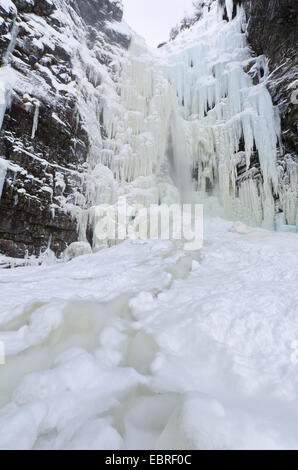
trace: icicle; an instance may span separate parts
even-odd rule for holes
[[[33,122],[31,137],[33,140],[35,137],[35,135],[38,128],[38,124],[39,114],[40,105],[39,101],[35,101],[34,104],[35,108]]]
[[[233,0],[225,0],[226,8],[229,21],[231,21],[233,16]]]
[[[8,162],[5,160],[1,158],[0,159],[0,200],[1,200],[3,189],[6,177],[7,169]]]
[[[298,220],[298,165],[289,157],[285,158],[284,165],[280,179],[280,186],[278,191],[280,202],[280,208],[283,212],[283,223],[288,225],[295,226]]]
[[[7,92],[6,87],[4,82],[1,82],[1,78],[0,81],[0,130],[1,130],[7,106]]]
[[[3,58],[3,64],[4,66],[10,63],[11,55],[13,53],[16,43],[19,27],[15,18],[14,20],[12,29],[10,35],[11,33],[11,37],[10,42],[6,51]]]

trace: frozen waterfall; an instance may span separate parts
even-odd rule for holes
[[[210,12],[206,11],[203,19],[173,42],[163,48],[164,59],[169,63],[165,66],[165,73],[176,90],[186,128],[189,158],[192,163],[193,169],[197,171],[198,191],[202,193],[211,191],[216,194],[224,207],[227,216],[233,219],[242,219],[249,223],[273,228],[275,215],[274,196],[277,191],[278,181],[276,165],[277,149],[280,138],[278,116],[266,87],[265,78],[255,85],[252,76],[247,72],[257,61],[251,57],[245,34],[245,20],[243,12],[239,7],[236,19],[228,22],[222,20],[222,11],[214,4]],[[257,157],[259,163],[256,165],[251,161]]]
[[[105,68],[96,70],[89,56],[81,51],[78,72],[82,77],[82,96],[79,100],[81,112],[85,110],[86,122],[93,144],[90,152],[89,171],[85,179],[86,192],[81,204],[82,209],[72,209],[79,220],[81,239],[85,239],[86,227],[93,223],[93,207],[100,202],[114,205],[121,194],[138,203],[148,205],[158,203],[204,201],[217,201],[213,208],[222,207],[226,217],[271,229],[276,226],[276,199],[285,218],[295,225],[297,204],[294,191],[281,190],[278,179],[277,156],[281,150],[279,117],[266,86],[267,75],[266,60],[262,57],[252,57],[247,41],[244,11],[240,6],[234,19],[230,10],[232,2],[227,2],[229,21],[223,20],[223,9],[214,2],[209,10],[205,8],[203,18],[173,41],[157,51],[150,48],[131,29],[126,32],[132,36],[129,52],[115,58],[113,75],[108,74]],[[90,116],[94,116],[91,124]]]

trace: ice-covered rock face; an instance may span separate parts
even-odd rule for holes
[[[76,0],[77,5],[83,19],[89,24],[93,25],[101,21],[105,21],[108,19],[112,19],[117,21],[121,21],[123,16],[123,6],[121,0]]]
[[[278,106],[281,119],[281,125],[284,153],[278,162],[281,179],[282,192],[291,192],[298,193],[295,184],[297,182],[298,164],[297,150],[298,146],[298,137],[297,129],[298,109],[296,96],[297,84],[295,84],[298,74],[297,45],[297,29],[298,7],[296,0],[267,1],[233,0],[233,14],[235,14],[237,5],[241,4],[245,11],[248,22],[247,35],[250,46],[257,55],[265,55],[268,60],[268,66],[270,73],[270,78],[267,82],[267,86],[273,99],[273,103]],[[293,217],[286,218],[286,223],[293,223]],[[221,5],[225,6],[225,0],[220,0]],[[296,172],[292,171],[296,165]]]
[[[129,37],[112,27],[122,18],[121,3],[104,0],[83,1],[77,0],[0,0],[0,63],[0,123],[4,117],[0,143],[0,156],[9,162],[0,207],[0,251],[10,256],[24,257],[26,253],[37,255],[51,244],[51,249],[59,255],[68,245],[78,239],[77,221],[67,210],[69,206],[74,207],[81,202],[88,157],[90,152],[92,135],[97,135],[100,141],[101,127],[99,116],[95,116],[88,108],[92,95],[96,104],[100,97],[96,89],[102,76],[112,74],[112,64],[129,44]]]

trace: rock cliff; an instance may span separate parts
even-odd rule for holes
[[[86,122],[88,118],[88,90],[97,88],[100,79],[94,72],[95,67],[112,75],[113,51],[128,48],[129,38],[118,31],[116,26],[122,19],[122,7],[120,1],[98,0],[0,0],[0,61],[0,87],[2,91],[2,105],[5,109],[0,141],[0,188],[2,183],[3,188],[0,204],[0,252],[13,257],[21,257],[41,254],[48,246],[58,255],[72,242],[78,239],[77,221],[66,209],[71,205],[76,208],[84,187],[83,179],[88,165],[91,143],[91,137],[86,130]],[[101,133],[99,119],[95,131]]]

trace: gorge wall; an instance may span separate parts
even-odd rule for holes
[[[77,221],[66,209],[67,204],[75,206],[84,188],[84,175],[88,166],[88,157],[92,146],[91,137],[87,130],[87,120],[92,119],[100,137],[100,121],[97,116],[88,116],[88,110],[79,105],[79,101],[87,101],[89,90],[99,86],[100,74],[108,73],[113,77],[112,64],[115,55],[121,55],[121,50],[128,47],[130,39],[112,28],[120,22],[123,14],[120,2],[105,0],[0,0],[0,58],[1,62],[0,75],[1,108],[5,107],[0,143],[0,186],[2,194],[0,205],[0,252],[12,257],[37,256],[48,247],[58,255],[72,242],[78,239]]]

